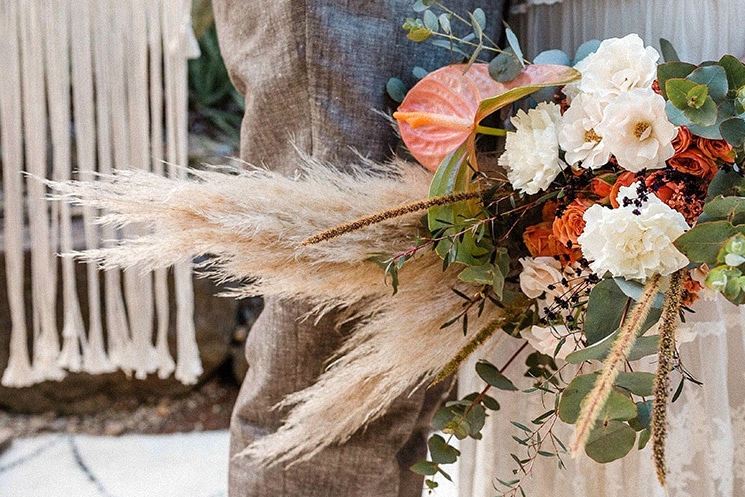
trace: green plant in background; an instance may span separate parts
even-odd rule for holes
[[[216,30],[213,19],[208,27],[200,29],[201,34],[198,39],[201,52],[200,57],[189,61],[188,69],[189,77],[189,107],[191,118],[191,130],[199,134],[206,134],[218,140],[227,140],[233,143],[237,143],[239,139],[239,131],[244,109],[244,101],[242,95],[235,89],[230,80],[219,48]]]

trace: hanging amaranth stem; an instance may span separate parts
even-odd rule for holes
[[[602,371],[593,388],[587,396],[584,402],[577,422],[573,441],[570,446],[570,452],[574,458],[585,445],[595,425],[610,394],[621,367],[632,348],[641,329],[651,309],[655,297],[660,287],[660,275],[656,274],[647,283],[642,294],[628,319],[623,324],[602,367]]]
[[[669,396],[669,376],[675,362],[675,332],[677,327],[683,291],[683,284],[687,274],[686,270],[682,269],[676,272],[671,276],[669,288],[666,293],[661,318],[659,330],[658,363],[654,384],[654,395],[651,426],[651,436],[655,466],[658,479],[662,486],[666,487],[665,443],[667,432],[667,407]]]

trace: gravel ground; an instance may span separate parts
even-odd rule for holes
[[[10,431],[13,437],[27,437],[47,433],[78,433],[114,436],[131,433],[154,434],[227,429],[233,405],[238,392],[238,386],[217,377],[208,381],[188,395],[177,398],[163,398],[152,404],[139,403],[133,400],[119,403],[93,414],[61,416],[51,412],[40,414],[12,414],[0,410],[0,426]]]

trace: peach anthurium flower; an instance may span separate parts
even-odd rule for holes
[[[502,107],[523,97],[542,87],[563,84],[578,78],[578,73],[570,67],[541,64],[529,65],[512,81],[500,84],[489,76],[487,63],[474,63],[468,69],[462,64],[443,67],[427,75],[411,89],[393,116],[398,120],[401,136],[413,156],[427,169],[434,172],[447,155],[468,141],[470,150],[481,119]],[[524,89],[503,99],[495,98],[517,88]]]

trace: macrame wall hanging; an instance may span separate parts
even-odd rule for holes
[[[87,264],[87,295],[81,295],[75,283],[75,263],[71,258],[58,258],[56,254],[78,249],[98,247],[119,236],[114,228],[93,225],[95,213],[89,206],[75,213],[69,205],[48,202],[46,188],[37,177],[64,180],[76,177],[91,179],[94,172],[107,173],[113,169],[140,168],[160,174],[184,174],[168,164],[187,164],[187,59],[199,54],[191,29],[189,0],[0,0],[0,52],[3,58],[3,80],[0,86],[0,142],[3,168],[4,240],[8,301],[12,324],[9,363],[1,378],[4,386],[21,387],[47,380],[60,380],[69,372],[105,373],[119,369],[140,379],[157,372],[162,379],[173,373],[183,383],[195,383],[202,370],[195,340],[191,267],[182,263],[173,268],[176,309],[177,358],[175,363],[168,349],[169,291],[166,269],[148,273],[112,270],[99,273],[94,264]],[[29,254],[31,283],[24,282],[25,254]],[[79,299],[88,301],[89,315],[84,320]],[[82,225],[82,236],[74,236],[77,226]],[[63,316],[61,330],[57,322],[58,313]]]

